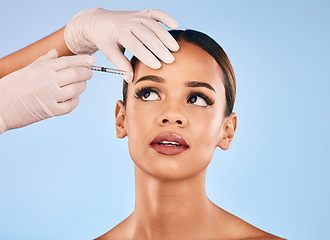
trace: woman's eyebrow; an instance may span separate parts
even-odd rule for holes
[[[145,76],[144,76],[138,79],[135,83],[136,85],[138,82],[145,81],[151,81],[160,83],[164,82],[164,79],[158,76],[152,75],[147,75]]]
[[[136,84],[142,81],[151,81],[155,82],[162,83],[165,81],[162,77],[154,75],[147,75],[138,79],[135,83]],[[216,92],[214,88],[209,84],[204,82],[195,81],[191,81],[184,84],[188,87],[204,87],[214,91],[215,92]]]
[[[209,84],[204,82],[194,81],[189,81],[191,82],[187,82],[186,85],[188,87],[204,87],[214,91],[215,92],[216,92],[214,88]]]

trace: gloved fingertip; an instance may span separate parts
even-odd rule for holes
[[[95,64],[96,58],[95,57],[90,55],[86,55],[86,60],[87,64],[92,65],[94,62]]]
[[[160,62],[159,63],[156,67],[155,69],[160,69],[162,65]]]
[[[156,69],[157,69],[161,68],[161,64],[160,61],[156,60],[154,61],[153,61],[147,64],[145,63],[147,65],[151,68]]]
[[[126,72],[125,76],[124,74],[123,76],[124,80],[128,83],[130,83],[133,79],[133,73],[131,72]]]
[[[174,20],[173,20],[170,25],[169,28],[173,29],[177,29],[178,27],[178,23]]]
[[[172,61],[173,63],[175,59],[173,55],[172,54],[168,54],[170,55],[166,56],[166,59],[165,57],[163,61],[168,64],[172,63]]]
[[[51,49],[47,54],[54,56],[56,59],[58,57],[58,53],[56,49]]]
[[[180,48],[178,43],[175,41],[176,42],[172,44],[170,50],[175,52],[179,50],[179,48]]]

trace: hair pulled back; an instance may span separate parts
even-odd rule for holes
[[[224,84],[226,96],[226,101],[225,116],[229,116],[231,112],[232,113],[234,105],[236,92],[236,81],[233,69],[228,57],[220,45],[210,37],[207,35],[198,31],[187,29],[189,30],[170,30],[169,32],[173,37],[176,41],[180,41],[192,43],[200,47],[212,56],[216,61],[222,70],[224,74]],[[123,89],[123,103],[125,107],[127,98],[127,90],[128,84],[124,80]],[[133,70],[138,60],[134,55],[131,61],[132,66]]]

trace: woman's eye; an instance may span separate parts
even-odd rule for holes
[[[147,101],[158,100],[159,98],[158,94],[155,92],[148,90],[147,90],[143,92],[141,96],[141,99],[145,101]]]
[[[137,89],[135,93],[134,98],[143,100],[144,101],[149,101],[160,100],[160,97],[158,93],[158,90],[153,88],[148,87],[146,88]]]
[[[205,100],[201,97],[197,96],[192,96],[188,99],[188,103],[189,103],[199,106],[208,106],[208,105]]]

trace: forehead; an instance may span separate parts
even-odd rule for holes
[[[200,47],[192,43],[179,41],[179,45],[180,47],[179,51],[173,53],[175,60],[174,62],[170,64],[162,63],[162,67],[156,70],[150,68],[139,61],[135,66],[134,76],[133,83],[135,83],[137,79],[147,75],[153,75],[160,76],[164,79],[170,81],[175,81],[175,83],[184,83],[188,81],[202,81],[211,84],[214,88],[223,89],[223,81],[224,75],[220,67],[213,57]]]

